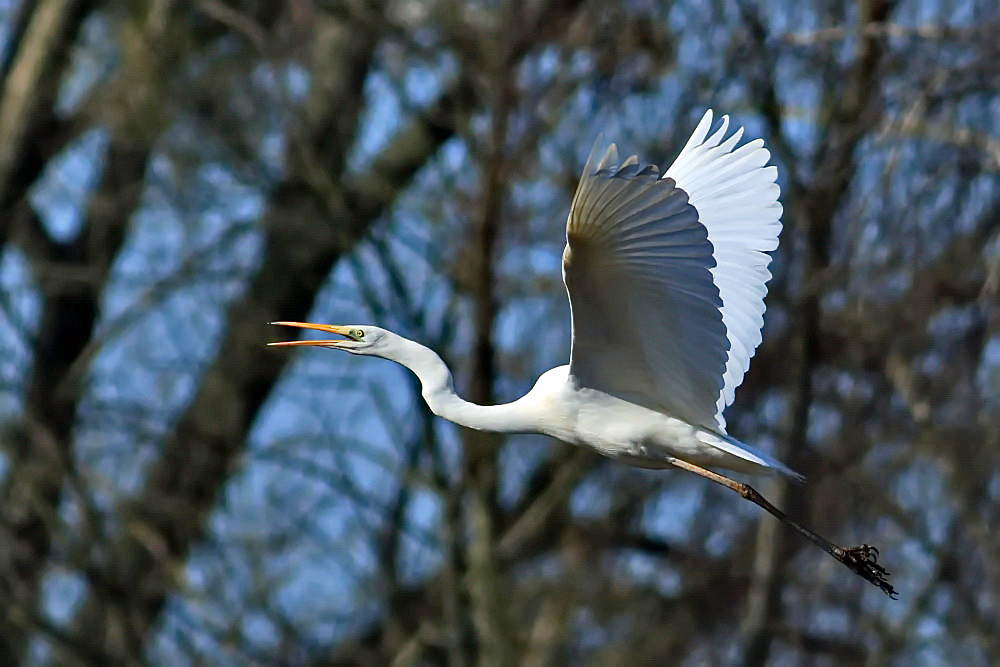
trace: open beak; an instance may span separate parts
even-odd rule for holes
[[[267,343],[270,346],[323,346],[334,347],[346,343],[356,342],[356,339],[349,334],[350,328],[344,326],[286,321],[275,321],[268,324],[311,329],[335,334],[346,337],[343,339],[328,339],[306,340],[284,341]]]

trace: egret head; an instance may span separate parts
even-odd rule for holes
[[[335,334],[344,338],[330,339],[283,341],[269,343],[270,346],[317,346],[348,351],[353,354],[378,356],[393,359],[392,352],[399,337],[382,328],[366,325],[335,325],[282,321],[270,322],[270,324],[310,329]]]

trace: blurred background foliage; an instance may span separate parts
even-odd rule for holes
[[[995,664],[1000,658],[1000,45],[1000,10],[995,0],[481,0],[1,0],[0,22],[0,664],[593,665],[648,664]],[[785,228],[775,257],[764,342],[727,418],[735,436],[773,452],[809,478],[801,487],[765,480],[760,488],[789,512],[839,543],[878,545],[901,599],[890,600],[741,499],[685,473],[636,471],[542,438],[473,435],[429,417],[412,378],[398,367],[321,350],[292,354],[263,345],[286,334],[264,324],[277,319],[380,324],[433,346],[450,362],[463,395],[478,401],[507,401],[528,389],[538,373],[568,358],[568,313],[558,268],[566,210],[584,158],[599,134],[665,168],[708,105],[765,138],[780,172]]]

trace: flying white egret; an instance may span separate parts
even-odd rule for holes
[[[434,414],[473,429],[512,433],[543,433],[640,467],[681,467],[723,485],[767,510],[892,597],[895,592],[873,546],[841,548],[787,517],[750,486],[708,470],[705,466],[755,473],[797,474],[774,458],[727,435],[723,416],[760,342],[771,251],[777,247],[782,209],[774,166],[765,166],[770,156],[760,138],[737,147],[743,128],[728,136],[728,116],[710,136],[713,115],[708,110],[673,164],[661,175],[656,166],[641,166],[634,155],[619,163],[614,143],[601,155],[594,151],[586,163],[568,217],[562,270],[573,316],[570,363],[544,372],[525,396],[508,404],[484,406],[465,401],[455,393],[451,373],[439,356],[423,345],[375,326],[276,322],[272,324],[319,330],[345,337],[333,340],[304,340],[270,343],[282,346],[319,346],[390,359],[410,369],[421,380],[423,397]]]

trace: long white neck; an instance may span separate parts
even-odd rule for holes
[[[403,343],[400,350],[391,359],[410,369],[420,381],[422,386],[422,396],[434,414],[466,427],[484,431],[516,433],[531,433],[539,431],[539,420],[533,402],[523,399],[505,404],[485,406],[466,401],[455,393],[452,375],[444,361],[434,352],[425,346],[407,339],[402,339]]]

